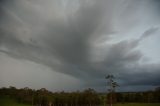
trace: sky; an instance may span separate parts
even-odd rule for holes
[[[18,88],[28,87],[35,89],[45,88],[51,91],[71,91],[82,90],[87,88],[91,88],[101,92],[107,91],[107,82],[105,78],[108,74],[113,74],[115,77],[115,81],[121,86],[117,89],[120,91],[144,91],[153,89],[156,87],[160,86],[160,48],[159,44],[160,36],[160,0],[0,0],[0,87],[14,86]]]

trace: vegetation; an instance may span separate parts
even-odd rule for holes
[[[117,84],[118,83],[114,81],[115,77],[113,75],[109,75],[107,76],[106,77],[107,81],[108,79],[107,83],[109,87],[108,91],[109,91],[107,98],[108,102],[107,100],[108,104],[110,104],[110,106],[112,106],[113,102],[115,102],[115,91],[116,87],[120,86]]]
[[[12,98],[16,99],[19,102],[17,103],[22,103],[37,106],[96,106],[100,104],[100,98],[98,94],[92,89],[87,89],[81,92],[78,92],[80,91],[70,93],[64,92],[57,92],[53,93],[49,91],[44,88],[43,88],[39,90],[33,90],[26,87],[27,88],[19,89],[14,88],[16,87],[11,87],[9,88],[1,88],[0,91],[1,98],[6,97],[6,96]]]
[[[112,106],[160,106],[160,103],[126,103],[124,104],[115,104]]]
[[[0,88],[0,106],[103,106],[105,105],[106,106],[107,101],[106,97],[108,96],[104,93],[97,93],[95,90],[91,89],[90,88],[83,91],[71,92],[70,93],[66,92],[54,92],[54,93],[49,91],[44,88],[42,88],[38,90],[34,90],[27,87],[22,89],[18,89],[14,87],[4,88]],[[122,92],[115,93],[116,96],[112,96],[114,97],[113,106],[160,106],[159,102],[160,104],[160,86],[153,91],[141,92],[126,92],[122,93]]]
[[[0,106],[31,106],[33,105],[28,105],[23,103],[19,103],[15,100],[11,98],[7,97],[2,97],[4,98],[0,98]],[[160,103],[125,103],[121,104],[123,103],[119,103],[117,104],[113,104],[113,106],[160,106]],[[105,105],[100,105],[103,106]]]
[[[159,103],[160,101],[160,87],[157,88],[153,91],[139,92],[130,92],[120,93],[116,93],[117,98],[116,96],[116,102],[126,103],[127,102],[131,103],[135,102],[144,103]]]
[[[28,105],[23,103],[18,103],[16,100],[6,96],[3,96],[3,99],[1,96],[0,101],[0,106],[30,106],[32,105]]]

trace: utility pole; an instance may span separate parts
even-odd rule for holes
[[[115,88],[120,85],[116,84],[118,83],[114,81],[115,77],[112,75],[108,75],[104,78],[107,80],[107,85],[110,87],[108,88],[109,94],[109,102],[110,106],[112,106],[113,102],[113,93],[115,92]]]

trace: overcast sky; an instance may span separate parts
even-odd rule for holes
[[[116,79],[120,86],[118,89],[121,91],[140,91],[152,89],[160,85],[160,48],[159,44],[160,40],[160,0],[0,0],[0,87],[14,86],[18,88],[29,87],[35,89],[46,88],[52,91],[59,91],[63,90],[68,91],[82,90],[86,88],[93,88],[99,91],[106,91],[106,83],[105,76],[109,74],[115,75]]]

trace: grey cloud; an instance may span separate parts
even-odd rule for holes
[[[133,67],[124,68],[124,71],[125,69],[126,73],[121,74],[123,75],[119,74],[118,77],[119,81],[120,81],[122,86],[128,86],[126,85],[134,86],[132,85],[137,86],[149,86],[147,85],[154,86],[159,86],[160,81],[158,80],[160,80],[159,75],[160,75],[160,71],[158,70],[160,70],[159,63],[155,64],[151,63],[147,64],[139,64],[141,63],[137,64]],[[128,71],[128,73],[126,72]]]
[[[152,35],[158,31],[159,29],[159,27],[154,27],[147,29],[140,38],[142,40]]]
[[[4,40],[5,42],[9,39],[12,39],[13,41],[6,43],[8,44],[3,43],[8,46],[6,47],[12,46],[9,48],[17,48],[11,52],[13,54],[20,57],[45,64],[55,68],[55,66],[51,64],[51,60],[44,59],[44,61],[41,61],[40,57],[48,57],[48,52],[51,54],[61,57],[58,59],[61,59],[64,64],[74,64],[76,63],[81,64],[85,64],[87,58],[89,46],[88,40],[92,33],[98,28],[95,27],[99,27],[99,23],[103,16],[104,16],[102,11],[104,7],[105,6],[101,6],[103,2],[98,2],[94,1],[92,6],[88,6],[90,5],[85,2],[81,2],[81,4],[78,11],[70,16],[65,16],[69,18],[69,19],[65,25],[65,21],[60,19],[55,19],[59,22],[54,21],[52,22],[43,23],[46,25],[44,31],[41,35],[42,39],[43,43],[48,47],[46,48],[39,47],[36,45],[30,44],[32,40],[29,40],[29,44],[27,44],[17,37],[16,36],[18,35],[13,35],[17,33],[12,33],[12,36],[14,36],[17,38],[9,38],[9,36]],[[42,56],[37,56],[35,54],[40,52],[40,55],[42,54]],[[18,14],[14,13],[16,14],[14,15],[18,17]],[[69,72],[63,71],[65,72],[63,73],[71,73]],[[24,20],[23,18],[20,20]],[[17,23],[13,23],[16,24],[17,26]],[[53,57],[52,55],[49,56]],[[10,17],[12,16],[7,16]],[[11,24],[10,22],[9,25]]]
[[[113,39],[109,38],[113,32],[117,32],[114,28],[114,22],[115,10],[112,8],[115,7],[120,3],[124,3],[124,1],[102,0],[98,1],[94,0],[84,1],[75,1],[69,2],[51,0],[41,1],[23,1],[15,0],[12,7],[11,2],[2,3],[0,6],[1,7],[0,12],[4,15],[0,19],[0,23],[2,23],[0,26],[0,51],[10,56],[15,58],[27,60],[50,67],[55,71],[69,75],[78,78],[86,84],[85,86],[101,86],[105,85],[104,77],[108,74],[113,74],[117,76],[120,83],[125,85],[156,85],[160,84],[158,80],[159,71],[160,67],[151,64],[147,65],[143,64],[141,66],[140,62],[144,55],[138,48],[139,46],[139,42],[145,38],[155,33],[159,28],[157,27],[153,27],[144,32],[140,39],[123,40],[115,43],[112,42]],[[107,43],[100,47],[93,45],[97,39],[104,38],[104,35]],[[135,10],[137,1],[130,10],[133,11]],[[132,5],[133,2],[127,2],[127,5]],[[150,69],[153,72],[147,72],[145,71]],[[137,80],[132,80],[135,76]],[[53,6],[49,5],[53,2]],[[141,78],[144,74],[145,78]],[[96,57],[94,61],[91,60]],[[93,50],[93,57],[92,54],[92,48]],[[129,11],[126,13],[129,15]],[[155,74],[150,74],[153,73],[157,73]],[[76,7],[73,5],[77,5]],[[150,80],[146,79],[149,78]]]

